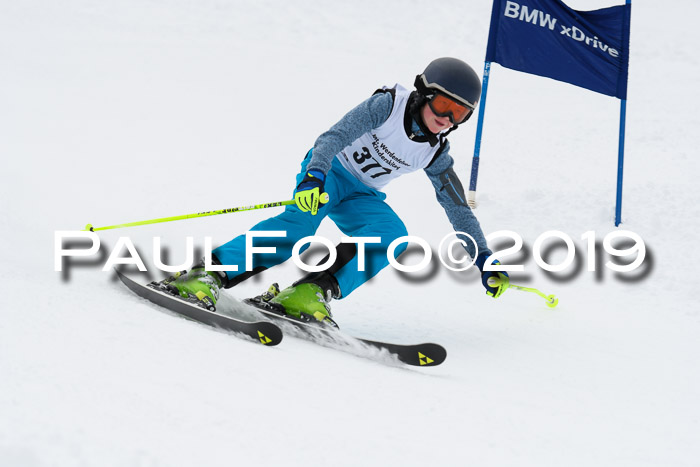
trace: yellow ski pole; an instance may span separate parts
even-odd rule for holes
[[[114,225],[102,227],[94,227],[91,223],[85,226],[85,231],[97,231],[144,225],[167,222],[193,218],[204,217],[229,213],[262,209],[281,206],[294,205],[296,200],[285,200],[276,202],[259,204],[250,206],[245,206],[225,209],[205,212],[168,217],[147,220]],[[321,195],[321,203],[327,203],[329,199],[327,192]]]
[[[531,288],[517,285],[510,283],[507,287],[522,291],[534,293],[545,299],[548,307],[553,308],[557,306],[558,302],[558,298],[554,295],[547,295],[535,288]],[[488,284],[491,286],[497,286],[500,284],[500,280],[493,277],[488,279]]]

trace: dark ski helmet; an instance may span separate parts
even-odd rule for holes
[[[467,117],[467,120],[475,109],[481,94],[481,80],[475,71],[466,63],[459,59],[448,57],[443,57],[432,61],[426,68],[423,73],[417,76],[414,84],[419,93],[426,97],[431,97],[437,93],[442,94],[466,106],[472,110]]]

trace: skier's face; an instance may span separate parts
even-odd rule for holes
[[[434,134],[438,134],[440,132],[448,129],[452,127],[452,124],[448,116],[438,116],[431,110],[430,106],[426,103],[423,107],[421,111],[421,116],[425,125],[426,125],[429,131]]]

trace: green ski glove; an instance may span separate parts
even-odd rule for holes
[[[494,298],[500,297],[509,287],[510,278],[507,272],[491,271],[484,271],[486,259],[490,256],[490,252],[482,252],[476,259],[475,263],[481,272],[482,276],[482,283],[486,290],[486,294]],[[496,265],[500,265],[499,260],[492,260],[490,264]]]
[[[325,174],[316,170],[312,170],[307,172],[304,178],[297,187],[294,199],[298,208],[304,212],[309,212],[313,215],[317,214],[320,202],[328,202],[328,197],[324,192],[324,188]]]

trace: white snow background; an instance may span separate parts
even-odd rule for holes
[[[301,159],[316,137],[379,87],[399,82],[408,87],[432,58],[458,56],[482,72],[491,8],[491,1],[321,1],[131,0],[104,2],[81,0],[0,0],[0,109],[2,293],[0,327],[0,466],[446,465],[495,466],[700,466],[700,307],[697,303],[698,173],[698,2],[636,2],[633,8],[622,226],[614,228],[619,100],[561,83],[493,66],[486,111],[476,213],[486,233],[510,229],[524,238],[525,250],[504,261],[526,265],[512,280],[559,296],[560,306],[550,310],[537,295],[511,290],[496,301],[486,296],[475,272],[452,273],[433,258],[430,271],[403,275],[390,267],[345,300],[333,302],[334,316],[348,334],[403,343],[439,342],[449,350],[445,364],[432,368],[409,368],[346,353],[290,337],[273,349],[170,315],[134,296],[102,267],[120,236],[129,236],[149,266],[141,281],[163,277],[153,266],[152,238],[160,235],[172,265],[185,261],[185,236],[193,236],[200,251],[207,235],[219,246],[279,209],[231,214],[99,233],[102,255],[69,263],[63,273],[54,271],[54,232],[135,221],[289,199]],[[435,248],[451,228],[427,178],[419,171],[387,186],[388,202],[404,220],[411,234],[424,238]],[[606,234],[622,229],[638,233],[648,248],[641,269],[622,275],[610,270],[601,243]],[[562,272],[545,275],[533,259],[533,241],[550,229],[565,232],[576,244],[575,263]],[[302,274],[290,261],[226,292],[223,309],[278,282],[284,287]],[[477,118],[450,136],[458,173],[468,186]],[[585,232],[595,231],[599,254],[595,272],[588,272]],[[581,11],[611,5],[606,1],[567,1]],[[341,233],[328,221],[318,233],[336,242]],[[557,246],[547,260],[561,263],[566,250]],[[421,260],[415,252],[401,258],[407,265]]]

